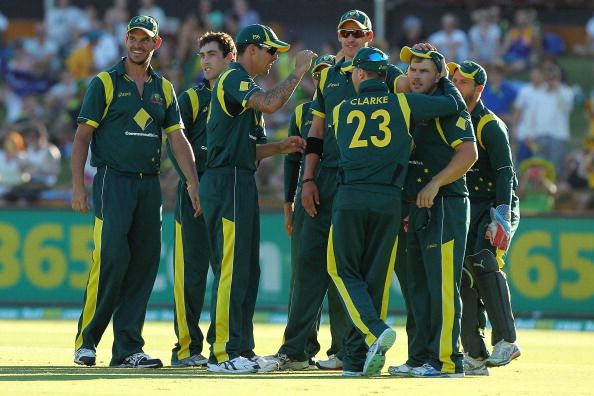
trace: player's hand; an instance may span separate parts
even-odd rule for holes
[[[426,42],[421,42],[423,43],[416,43],[412,48],[416,50],[427,51],[438,51],[437,47],[431,44]]]
[[[201,207],[199,199],[198,194],[197,186],[196,186],[192,184],[187,184],[186,189],[192,203],[192,206],[194,210],[194,217],[196,218],[200,216],[201,214]]]
[[[431,181],[418,193],[416,203],[417,207],[422,208],[430,208],[434,205],[434,200],[439,190],[440,186],[433,181]]]
[[[306,141],[302,137],[298,136],[290,136],[279,143],[279,153],[283,154],[287,154],[297,152],[303,153],[306,145]]]
[[[79,187],[73,187],[72,193],[71,206],[74,211],[79,212],[85,213],[89,211],[90,207],[89,205],[88,194],[84,186]]]
[[[301,77],[308,72],[311,66],[313,59],[317,57],[317,54],[312,51],[308,50],[302,50],[296,54],[295,68],[294,71],[299,77]]]
[[[307,214],[314,218],[317,214],[317,209],[316,205],[320,204],[319,192],[315,181],[310,181],[303,184],[302,189],[302,194],[301,198],[302,200],[302,204]]]
[[[491,215],[491,223],[487,226],[487,230],[484,238],[489,240],[492,246],[504,251],[508,250],[511,233],[511,229],[509,205],[500,205],[495,208],[491,208],[490,217]]]
[[[286,231],[289,236],[292,236],[293,226],[292,228],[293,208],[293,203],[291,202],[285,202],[283,206],[284,216],[284,226]]]

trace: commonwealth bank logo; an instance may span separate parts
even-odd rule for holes
[[[136,114],[133,118],[134,120],[140,128],[144,131],[149,124],[154,120],[152,118],[142,107]]]

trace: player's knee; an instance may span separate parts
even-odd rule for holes
[[[467,263],[470,267],[476,276],[481,276],[490,273],[495,272],[499,270],[499,265],[497,260],[494,254],[490,250],[484,249],[474,255],[470,255],[466,257]]]

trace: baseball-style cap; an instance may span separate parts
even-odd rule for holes
[[[466,60],[460,65],[456,63],[452,62],[448,63],[447,66],[450,75],[454,74],[457,69],[463,77],[474,80],[476,84],[480,85],[484,85],[487,81],[487,74],[485,70],[482,66],[477,63],[472,61]]]
[[[290,48],[290,44],[289,44],[278,39],[278,38],[271,28],[267,26],[259,24],[253,24],[245,27],[239,32],[236,38],[236,45],[245,44],[261,44],[276,48],[280,52],[287,52]]]
[[[322,55],[320,56],[314,61],[312,69],[312,73],[314,73],[321,69],[321,66],[325,66],[330,67],[334,65],[335,63],[335,57],[334,55],[326,54],[327,55]]]
[[[378,49],[373,47],[363,47],[358,50],[350,64],[347,64],[341,68],[344,71],[349,71],[356,67],[364,70],[373,71],[386,71],[388,68],[388,57],[385,53]]]
[[[147,33],[151,38],[158,36],[158,22],[151,16],[140,15],[138,16],[134,16],[129,22],[127,28],[127,33],[134,29],[140,29]]]
[[[437,67],[438,72],[441,73],[442,69],[442,60],[445,58],[442,54],[436,51],[426,50],[419,50],[406,46],[402,48],[400,54],[400,58],[404,63],[410,64],[412,57],[415,56],[422,58],[430,59],[434,62]]]
[[[361,29],[372,31],[372,24],[370,18],[363,12],[359,10],[350,10],[342,15],[337,28],[340,29],[343,24],[348,21],[352,21],[356,23]]]

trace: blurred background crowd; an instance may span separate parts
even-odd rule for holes
[[[322,54],[337,52],[336,21],[345,10],[355,8],[368,12],[373,21],[374,1],[289,0],[281,2],[269,0],[198,0],[183,2],[151,0],[115,0],[108,2],[93,0],[37,0],[38,9],[28,4],[26,12],[16,3],[0,6],[0,206],[44,206],[69,207],[70,191],[69,161],[77,114],[88,83],[94,75],[116,63],[125,54],[124,37],[128,20],[135,14],[153,15],[159,22],[164,43],[154,56],[153,67],[172,82],[178,94],[201,80],[196,38],[206,31],[225,31],[234,36],[242,27],[254,23],[264,23],[273,27],[282,39],[292,44],[291,51],[280,56],[270,75],[258,81],[266,89],[286,77],[292,69],[294,54],[305,47]],[[570,0],[488,1],[426,1],[384,0],[386,29],[374,45],[391,54],[392,62],[403,68],[398,55],[401,47],[423,41],[436,45],[449,61],[472,59],[487,67],[488,81],[483,96],[484,103],[507,123],[519,179],[519,193],[523,214],[537,214],[558,211],[579,213],[594,210],[594,7],[591,1]],[[282,158],[263,160],[257,173],[262,207],[273,209],[282,206]],[[268,140],[277,140],[286,136],[290,115],[297,104],[313,97],[313,84],[305,78],[292,101],[280,111],[266,117]],[[162,179],[165,209],[171,209],[178,175],[164,160]],[[89,165],[85,177],[91,182],[94,171]]]

